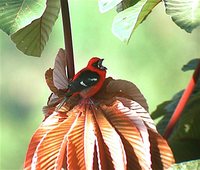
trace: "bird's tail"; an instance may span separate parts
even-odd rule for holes
[[[60,103],[56,106],[55,111],[58,112],[58,111],[65,103],[69,98],[70,97],[71,97],[73,93],[69,90],[65,95],[65,96]]]
[[[61,102],[57,105],[55,111],[58,112],[58,111],[64,104],[68,99],[68,97],[66,95]]]

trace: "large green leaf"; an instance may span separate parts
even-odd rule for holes
[[[177,162],[188,161],[186,160],[196,159],[200,159],[200,123],[199,125],[200,119],[200,109],[199,105],[200,97],[200,93],[199,91],[195,93],[194,93],[187,104],[186,108],[185,108],[179,121],[176,125],[170,138],[169,141],[170,146],[173,152]],[[161,118],[161,119],[157,125],[157,129],[162,135],[164,131],[178,102],[181,96],[182,91],[175,95],[175,96],[171,102],[168,101],[160,105],[159,106],[156,111],[152,113],[152,118],[157,118],[155,119]]]
[[[127,43],[132,33],[136,28],[148,15],[151,11],[160,1],[161,0],[140,0],[138,3],[131,7],[117,14],[117,15],[114,19],[112,27],[112,30],[113,34],[117,36],[120,40]]]
[[[199,105],[200,97],[200,77],[197,82],[197,85],[194,90],[182,113],[181,117],[177,123],[174,129],[172,134],[169,139],[169,143],[172,149],[177,162],[179,162],[194,159],[200,159],[200,109]],[[155,119],[159,119],[160,117],[160,120],[157,125],[157,128],[159,132],[163,133],[163,132],[167,125],[183,93],[183,91],[179,91],[176,95],[175,94],[171,101],[168,101],[158,106],[156,111],[152,113],[152,117]],[[195,69],[194,65],[198,64],[199,60],[196,59],[189,62],[184,66],[185,70],[185,71],[193,69]]]
[[[1,0],[0,3],[0,28],[9,35],[24,27],[29,24],[34,20],[40,17],[44,11],[46,6],[46,1],[44,0]]]
[[[151,116],[154,120],[154,121],[158,122],[157,125],[158,130],[162,135],[164,131],[179,101],[184,91],[185,90],[181,90],[173,96],[173,97],[170,101],[166,101],[157,106],[156,110],[153,112],[152,112]],[[196,102],[198,102],[198,99],[200,95],[199,91],[200,89],[200,79],[198,79],[196,86],[190,99],[186,107],[182,113],[194,111],[199,108],[198,107],[192,110],[191,107],[198,106]],[[190,60],[187,64],[185,64],[182,68],[183,71],[188,71],[196,69],[197,65],[199,64],[200,60],[199,58],[198,58]],[[191,115],[194,113],[190,113]],[[188,120],[187,118],[186,120]]]
[[[172,111],[171,113],[167,112],[166,107],[167,106],[172,102],[170,101],[166,101],[157,106],[156,110],[153,112],[152,112],[151,116],[154,121],[155,123],[156,121],[156,125],[158,132],[162,135],[163,135],[166,127],[172,115]]]
[[[14,42],[16,44],[17,48],[23,52],[28,55],[36,56],[40,56],[42,52],[52,30],[52,28],[58,16],[59,11],[60,7],[60,1],[58,0],[48,0],[47,2],[47,6],[45,11],[41,17],[33,21],[32,23],[21,29],[12,35],[11,38]]]
[[[177,164],[174,164],[171,168],[170,166],[169,170],[199,170],[200,168],[200,160],[198,160],[200,159],[186,162],[179,163]]]
[[[192,30],[200,25],[200,0],[179,0],[181,1],[175,0],[164,0],[166,9],[166,13],[171,16],[173,21],[181,28],[190,33],[192,32]]]
[[[200,123],[199,125],[200,119],[200,109],[199,105],[200,101],[200,93],[199,91],[197,92],[191,96],[189,102],[187,103],[187,107],[185,108],[181,118],[177,126],[177,128],[175,132],[174,130],[173,136],[174,138],[183,139],[196,139],[200,140]]]
[[[100,12],[104,13],[105,12],[109,11],[110,10],[120,3],[122,0],[99,0],[98,3]]]

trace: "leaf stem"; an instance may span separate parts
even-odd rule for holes
[[[200,61],[198,65],[196,68],[190,81],[181,98],[171,118],[166,128],[163,137],[164,135],[164,138],[168,139],[172,132],[173,128],[174,128],[176,123],[180,118],[182,112],[188,101],[188,100],[192,93],[197,83],[198,78],[200,78]]]
[[[70,16],[69,11],[68,0],[60,0],[61,4],[62,19],[63,23],[64,38],[65,46],[66,55],[67,65],[67,74],[69,79],[72,79],[74,77],[75,71],[74,62],[73,47],[72,38],[71,29]]]

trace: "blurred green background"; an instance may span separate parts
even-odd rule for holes
[[[137,85],[147,99],[151,111],[153,111],[159,103],[169,99],[179,90],[185,88],[191,76],[191,72],[182,73],[181,67],[191,59],[200,56],[200,29],[195,29],[191,35],[182,30],[173,23],[169,16],[166,15],[163,4],[159,4],[148,17],[135,31],[128,45],[121,42],[111,33],[111,27],[113,18],[116,14],[115,10],[101,15],[98,9],[97,1],[88,0],[86,1],[70,1],[73,34],[76,72],[83,67],[92,56],[97,56],[105,58],[104,65],[108,66],[108,76],[110,76],[131,81]],[[6,34],[0,31],[0,102],[1,115],[0,123],[1,127],[0,136],[0,170],[15,169],[22,169],[24,159],[30,138],[41,122],[43,118],[41,108],[45,105],[50,92],[45,82],[44,73],[49,67],[53,67],[55,57],[59,48],[64,47],[61,17],[59,17],[53,29],[53,31],[43,53],[41,58],[27,56],[16,49],[14,45]]]

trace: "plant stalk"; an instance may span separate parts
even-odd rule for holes
[[[68,79],[72,79],[74,77],[75,73],[74,61],[73,48],[72,38],[71,27],[70,16],[69,9],[68,0],[60,0],[61,4],[61,8],[62,16],[63,25],[64,37],[65,47],[67,66],[67,71]]]
[[[164,138],[168,139],[171,134],[174,127],[175,127],[176,123],[180,118],[182,112],[188,101],[188,100],[192,93],[197,83],[198,79],[199,77],[200,79],[200,61],[198,65],[196,68],[190,81],[181,98],[171,118],[166,128],[163,137],[164,135]]]

